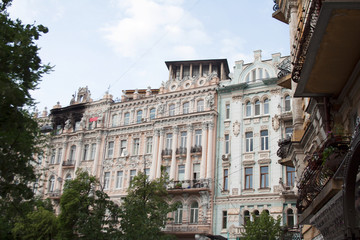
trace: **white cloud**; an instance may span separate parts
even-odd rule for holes
[[[194,48],[189,46],[194,46],[210,42],[201,22],[190,14],[182,5],[184,1],[148,0],[119,0],[118,5],[119,11],[124,12],[115,24],[109,24],[101,30],[105,33],[105,39],[107,39],[112,47],[122,56],[135,58],[147,51],[156,45],[161,44],[161,51],[168,49],[179,49],[184,48],[183,45],[188,45],[185,51],[193,53]]]

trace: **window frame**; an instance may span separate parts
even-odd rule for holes
[[[152,151],[153,143],[153,137],[146,137],[146,154],[151,154],[153,150]]]
[[[253,189],[253,167],[245,167],[245,190],[248,190]],[[251,170],[251,172],[247,172],[247,170]]]
[[[138,138],[134,138],[133,141],[133,155],[139,155],[140,145],[140,139]]]
[[[129,125],[130,123],[130,112],[126,112],[125,114],[124,112],[124,125]]]
[[[254,148],[253,141],[253,133],[252,131],[250,132],[246,132],[245,135],[245,142],[246,146],[245,147],[245,152],[253,152]]]
[[[181,202],[179,206],[174,212],[174,223],[177,224],[182,224],[183,210],[183,206]]]
[[[224,151],[225,149],[224,153],[226,154],[230,154],[230,136],[229,134],[225,134],[224,137],[225,147]]]
[[[156,108],[151,108],[150,111],[150,120],[152,120],[156,118]]]
[[[269,103],[269,99],[267,98],[265,98],[263,104],[263,111],[264,115],[267,114],[269,114],[269,106],[270,108]]]
[[[228,191],[228,187],[229,173],[229,169],[225,168],[227,169],[223,169],[223,189],[224,191]]]
[[[142,123],[142,122],[143,116],[142,118],[143,114],[143,111],[142,110],[138,110],[136,113],[136,123]]]
[[[269,188],[269,166],[260,166],[260,188],[262,189]],[[262,171],[264,170],[266,169],[266,171]]]
[[[202,99],[200,100],[198,100],[197,103],[197,112],[201,112],[204,111],[204,100]]]
[[[287,112],[291,111],[291,99],[290,95],[286,95],[284,98],[284,108],[285,112]]]
[[[190,206],[190,219],[189,223],[192,224],[197,224],[198,222],[198,218],[199,206],[197,201],[194,201]]]
[[[107,154],[107,158],[113,158],[114,156],[114,141],[109,141],[108,143]]]
[[[261,130],[260,132],[261,150],[264,151],[265,151],[269,150],[269,132],[266,128],[265,130]],[[266,136],[265,134],[266,132]]]
[[[251,117],[252,116],[251,113],[251,105],[252,105],[250,101],[247,101],[245,104],[245,116],[247,117]]]
[[[225,119],[230,119],[230,104],[226,104],[225,107]]]
[[[110,172],[104,172],[104,178],[103,187],[104,185],[103,189],[105,190],[108,190],[110,187]]]
[[[190,108],[190,103],[188,102],[184,102],[182,106],[183,106],[183,114],[188,114],[190,111],[189,112]]]
[[[260,109],[260,104],[261,106],[260,101],[261,100],[256,100],[254,104],[254,114],[255,116],[259,116],[261,112]]]
[[[293,167],[286,166],[286,186],[293,187],[294,185],[295,180],[295,176],[296,172],[295,173],[295,168]],[[290,175],[290,182],[289,179],[289,173]]]
[[[196,130],[195,131],[195,146],[197,147],[201,147],[202,145],[202,129],[198,129]]]
[[[175,104],[169,104],[169,116],[174,116],[175,114]]]
[[[227,215],[227,210],[223,210],[222,213],[222,229],[227,229],[227,219],[228,215],[227,217],[228,213]]]
[[[116,173],[116,189],[122,189],[123,185],[123,177],[124,175],[122,170],[118,171]]]

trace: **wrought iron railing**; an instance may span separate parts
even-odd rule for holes
[[[187,152],[187,148],[185,147],[181,147],[176,149],[176,154],[179,155],[185,155]]]
[[[202,146],[193,146],[195,147],[191,147],[191,153],[201,153],[202,151]]]
[[[200,188],[209,188],[210,186],[210,179],[202,179],[198,180],[189,180],[175,181],[171,181],[168,188],[169,190],[176,189],[181,189]]]
[[[162,156],[167,156],[172,155],[172,149],[166,149],[162,150]]]
[[[341,165],[341,163],[346,156],[350,141],[348,137],[341,137],[331,136],[324,145],[324,146],[312,155],[308,160],[308,164],[304,170],[301,176],[300,180],[298,184],[298,194],[297,207],[300,212],[304,211],[318,195],[329,181],[334,175]]]
[[[293,60],[292,65],[293,63],[292,80],[295,82],[299,82],[302,68],[305,61],[308,49],[318,18],[321,6],[321,0],[310,0],[302,2],[304,3],[302,11],[299,15],[299,20],[296,35],[295,33],[294,43],[292,47],[291,54]]]
[[[68,161],[64,161],[62,164],[62,166],[74,166],[75,165],[75,161],[73,160],[66,160]]]

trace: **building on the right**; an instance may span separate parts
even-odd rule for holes
[[[298,223],[304,226],[302,232],[305,239],[360,239],[360,174],[359,170],[360,160],[360,80],[360,1],[340,0],[275,0],[273,17],[289,25],[292,70],[288,75],[280,76],[277,84],[291,89],[294,98],[292,102],[293,132],[291,141],[279,142],[279,153],[284,163],[291,161],[296,167],[298,180],[298,193],[297,208],[300,215]]]

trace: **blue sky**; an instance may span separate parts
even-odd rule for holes
[[[42,36],[37,43],[41,48],[40,55],[44,63],[55,65],[54,71],[43,77],[38,89],[31,94],[39,102],[38,107],[41,112],[46,105],[50,109],[59,101],[62,106],[68,106],[72,95],[81,87],[88,86],[94,100],[100,99],[110,86],[110,93],[116,98],[121,96],[122,90],[148,87],[159,88],[162,81],[167,81],[168,72],[164,61],[202,59],[227,58],[231,71],[236,60],[252,61],[254,50],[262,49],[263,59],[271,58],[271,54],[279,52],[283,55],[289,55],[289,31],[287,25],[271,17],[273,4],[273,0],[101,0],[14,0],[9,10],[11,18],[19,18],[25,23],[43,24],[49,28],[49,33]]]

